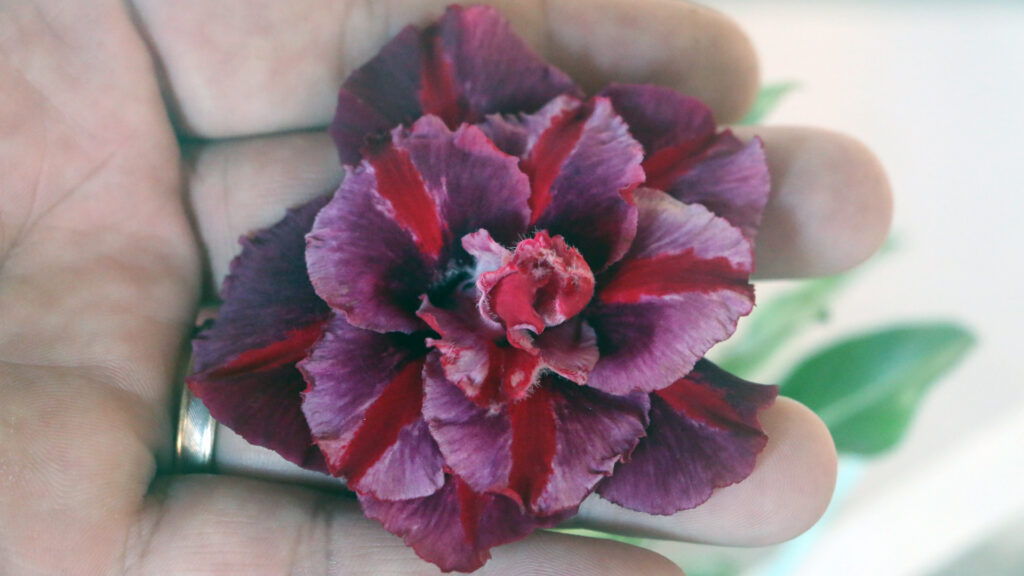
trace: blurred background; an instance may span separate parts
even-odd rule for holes
[[[705,547],[652,542],[646,544],[681,562],[690,575],[799,575],[874,574],[898,576],[1024,575],[1024,358],[1024,144],[1024,2],[823,2],[710,0],[705,3],[735,18],[749,33],[761,56],[763,81],[782,95],[763,121],[767,124],[810,124],[849,133],[869,145],[888,168],[895,196],[894,236],[885,252],[860,270],[832,284],[761,283],[762,310],[775,299],[780,319],[788,297],[814,301],[821,310],[793,331],[799,335],[772,361],[743,369],[790,385],[796,364],[830,346],[848,355],[880,359],[882,373],[905,383],[902,387],[866,391],[864,397],[828,398],[829,392],[801,390],[799,381],[790,390],[832,408],[874,402],[852,423],[830,412],[843,425],[839,484],[835,500],[820,525],[799,539],[781,546],[736,552]],[[805,376],[849,372],[827,358],[804,368]],[[857,446],[857,436],[888,435],[893,445]],[[725,349],[720,360],[743,364],[748,352]],[[750,321],[741,330],[765,332]],[[763,334],[739,334],[754,341]]]

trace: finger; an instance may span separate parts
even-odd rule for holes
[[[363,517],[355,500],[313,490],[231,477],[193,476],[170,479],[158,485],[144,510],[136,535],[128,544],[128,564],[139,574],[249,575],[254,574],[291,574],[363,576],[441,574],[437,568],[421,560],[397,537],[388,533],[376,522]],[[557,534],[538,533],[523,541],[493,549],[493,559],[476,573],[484,576],[526,574],[624,576],[635,574],[678,575],[682,573],[667,560],[651,552],[631,546]]]
[[[743,127],[735,130],[742,136],[749,138],[758,133],[764,140],[772,182],[772,195],[766,208],[756,247],[757,276],[763,278],[798,277],[828,275],[851,268],[875,253],[887,237],[892,216],[892,197],[888,178],[878,159],[861,143],[844,135],[819,129],[788,127]]]
[[[270,133],[325,125],[331,118],[342,80],[408,23],[424,24],[438,17],[449,0],[384,1],[304,0],[284,3],[235,0],[214,3],[196,0],[169,3],[156,0],[135,0],[138,19],[163,70],[165,91],[180,131],[209,138]],[[553,0],[525,2],[493,0],[529,44],[592,91],[610,81],[659,83],[705,99],[723,122],[738,120],[753,101],[758,85],[756,58],[748,40],[734,23],[718,13],[677,0]]]
[[[192,236],[182,205],[177,145],[165,113],[146,50],[120,0],[87,2],[0,2],[0,213],[0,243],[5,251],[0,262],[0,574],[108,574],[122,559],[125,536],[154,472],[156,453],[167,452],[171,441],[166,406],[183,340],[192,322],[199,267]]]
[[[227,273],[230,262],[240,249],[239,238],[247,233],[271,225],[282,217],[287,209],[334,190],[342,178],[342,170],[330,138],[325,132],[292,134],[192,147],[186,153],[189,206],[198,234],[205,248],[208,295],[215,294]]]
[[[774,187],[757,242],[757,264],[759,277],[809,276],[836,272],[854,266],[876,250],[885,238],[891,216],[891,199],[887,179],[877,160],[862,145],[844,136],[814,129],[763,127],[756,129],[766,143]],[[292,206],[333,189],[342,176],[330,139],[324,133],[305,133],[198,146],[190,162],[189,192],[192,209],[206,250],[214,285],[219,285],[239,249],[238,237],[274,223]],[[752,133],[745,128],[742,135],[749,137]]]
[[[836,453],[828,431],[818,417],[798,403],[781,397],[775,405],[761,414],[761,421],[769,438],[768,444],[758,459],[754,472],[742,483],[716,491],[709,501],[697,508],[670,516],[656,516],[630,511],[593,496],[585,502],[571,525],[630,535],[683,540],[726,545],[762,545],[784,541],[808,529],[824,513],[834,488],[836,469]],[[229,430],[220,426],[215,453],[218,469],[235,474],[269,478],[338,489],[340,480],[299,469],[271,451],[250,445]]]

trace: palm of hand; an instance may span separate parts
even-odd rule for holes
[[[164,475],[172,442],[172,397],[184,344],[200,298],[204,262],[214,283],[224,276],[239,234],[274,221],[287,206],[330,189],[340,174],[328,140],[323,134],[302,134],[194,147],[182,155],[160,93],[156,68],[126,9],[116,2],[10,7],[0,2],[0,263],[0,573],[55,573],[73,569],[77,573],[429,573],[434,570],[357,512],[354,503],[337,495],[231,477]],[[823,495],[830,491],[830,452],[817,421],[784,402],[771,419],[782,444],[765,452],[766,472],[688,519],[651,522],[600,510],[583,513],[584,520],[600,525],[729,543],[775,540],[800,529],[819,513]],[[674,573],[663,559],[635,548],[543,534],[499,552],[485,573],[522,573],[522,567],[542,564],[590,573]],[[209,135],[240,135],[322,123],[330,109],[274,116],[274,97],[261,105],[221,116],[204,112],[202,98],[178,103],[181,124]],[[803,262],[802,274],[843,267],[872,250],[878,241],[846,215],[848,228],[861,231],[843,248],[855,254],[808,255],[792,244],[792,231],[766,223],[765,251],[782,253],[759,266],[790,274],[785,262]],[[779,506],[798,501],[791,523],[737,526],[751,498],[784,483],[787,494],[774,496]],[[167,41],[161,54],[184,94],[204,70],[183,73],[189,52]],[[830,158],[861,178],[867,161],[846,147]],[[793,189],[824,187],[821,176],[783,170]],[[801,465],[812,478],[802,485],[776,469]],[[382,38],[355,42],[349,58],[357,62]],[[804,135],[778,133],[779,149],[796,148]],[[138,3],[142,20],[161,14],[159,4]],[[728,117],[743,107],[734,100],[718,103]],[[203,19],[202,8],[179,9],[184,16]],[[724,512],[740,519],[723,523],[708,519]],[[786,444],[786,438],[805,437],[801,448]],[[599,79],[609,71],[576,70]],[[230,195],[253,192],[253,201]]]

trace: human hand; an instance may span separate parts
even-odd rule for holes
[[[211,298],[238,248],[238,236],[276,221],[288,207],[334,188],[341,174],[330,139],[320,132],[273,134],[322,126],[330,120],[340,80],[405,24],[439,14],[444,2],[406,2],[392,15],[383,3],[312,0],[286,3],[138,1],[132,9],[111,0],[82,3],[0,3],[0,127],[0,460],[0,572],[17,574],[202,573],[416,574],[437,572],[359,511],[354,501],[336,493],[231,476],[173,476],[168,469],[179,359],[201,293]],[[505,2],[503,8],[517,30],[550,60],[592,89],[611,80],[661,83],[703,98],[724,122],[738,119],[757,91],[756,63],[746,39],[722,16],[678,2],[559,1],[538,5]],[[847,268],[871,253],[883,239],[888,222],[888,188],[872,156],[845,138],[811,129],[759,129],[769,154],[775,186],[757,246],[760,277],[823,274]],[[834,454],[827,433],[814,415],[782,398],[761,416],[770,440],[753,475],[694,510],[664,518],[623,511],[597,499],[587,503],[575,522],[607,530],[727,544],[758,544],[782,540],[807,528],[824,509],[834,480]],[[678,571],[653,553],[622,545],[541,532],[520,543],[499,548],[481,574],[674,574]],[[253,475],[284,475],[279,466],[228,440],[217,447],[220,467]],[[179,134],[226,141],[188,144],[183,163],[158,87],[158,78]]]

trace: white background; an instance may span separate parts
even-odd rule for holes
[[[896,451],[856,471],[856,481],[794,560],[759,573],[814,574],[935,574],[977,546],[1024,524],[1024,350],[1021,333],[1024,318],[1024,3],[856,2],[747,2],[721,0],[706,2],[734,18],[747,29],[761,56],[764,81],[794,81],[799,84],[769,119],[768,124],[811,124],[850,133],[872,147],[889,170],[895,195],[894,233],[897,249],[868,267],[836,305],[831,323],[818,337],[837,335],[899,321],[949,319],[968,325],[979,341],[967,360],[929,395],[904,442]],[[1024,550],[1005,560],[1024,571]]]

